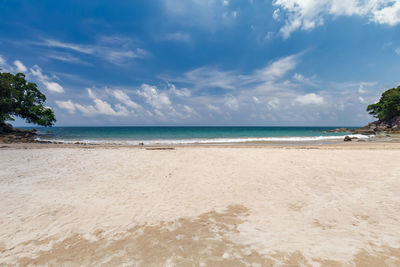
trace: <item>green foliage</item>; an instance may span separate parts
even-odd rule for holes
[[[46,99],[45,95],[39,91],[35,83],[27,82],[23,73],[19,73],[15,75],[8,73],[0,73],[0,122],[4,122],[6,120],[14,120],[12,116],[17,116],[23,118],[29,123],[33,123],[44,126],[52,126],[56,120],[52,109],[44,106]]]
[[[400,116],[400,85],[399,87],[390,89],[384,92],[381,97],[378,103],[369,105],[366,110],[370,113],[369,114],[373,115],[378,118],[382,121],[389,121],[393,118],[397,116]]]

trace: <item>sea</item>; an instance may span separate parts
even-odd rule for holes
[[[363,135],[353,135],[349,132],[334,133],[326,131],[339,127],[53,127],[49,128],[39,127],[35,127],[38,131],[38,140],[66,143],[107,144],[134,145],[179,145],[202,144],[245,144],[249,143],[258,144],[290,143],[291,144],[314,143],[329,143],[342,142],[346,135],[360,139],[368,140],[371,137]]]

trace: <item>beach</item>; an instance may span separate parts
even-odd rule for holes
[[[129,146],[61,145],[47,144],[4,144],[0,149],[0,266],[400,266],[400,258],[400,149],[400,143],[351,142],[327,145],[269,146],[265,145],[179,146],[163,149]]]

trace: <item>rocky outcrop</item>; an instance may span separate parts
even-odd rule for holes
[[[351,132],[351,130],[347,128],[335,128],[337,129],[333,129],[324,131],[323,132],[331,133],[331,132],[335,133],[346,132]]]
[[[361,134],[368,135],[381,133],[394,134],[400,134],[400,116],[396,116],[398,117],[395,117],[389,121],[383,121],[377,120],[379,121],[372,122],[367,125],[363,127],[351,130],[352,134]]]
[[[35,129],[30,130],[26,130],[18,128],[13,128],[11,124],[5,123],[0,123],[0,143],[30,143],[35,142],[35,139],[37,134]]]

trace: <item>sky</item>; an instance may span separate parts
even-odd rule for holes
[[[374,119],[366,112],[367,105],[378,101],[382,91],[400,85],[400,1],[386,0],[148,0],[83,1],[79,0],[56,1],[52,0],[0,0],[0,68],[5,72],[24,72],[29,81],[35,82],[47,98],[46,105],[54,109],[57,120],[56,126],[144,126],[149,125],[204,126],[360,126]],[[18,118],[13,124],[24,126],[24,122]]]

